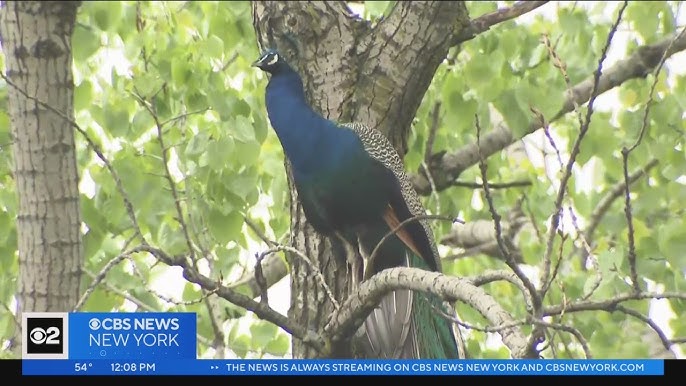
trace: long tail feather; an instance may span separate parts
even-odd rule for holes
[[[364,324],[366,339],[367,355],[374,358],[405,359],[456,359],[465,357],[465,351],[459,330],[453,321],[449,320],[446,315],[451,316],[456,315],[452,307],[437,296],[405,290],[397,290],[385,296],[377,308],[369,315]],[[421,259],[412,253],[408,251],[405,266],[414,266],[423,265]]]

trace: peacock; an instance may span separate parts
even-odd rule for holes
[[[345,248],[352,275],[350,282],[354,285],[387,268],[405,266],[440,272],[441,266],[432,231],[426,220],[411,221],[382,243],[378,250],[372,253],[384,236],[405,220],[426,213],[404,170],[402,160],[386,137],[378,131],[359,123],[337,123],[316,112],[307,102],[301,78],[277,50],[267,48],[253,65],[270,74],[265,96],[268,116],[291,166],[293,179],[306,219],[319,234],[337,237]],[[386,296],[364,322],[366,356],[372,358],[455,359],[464,357],[464,349],[455,324],[445,316],[454,314],[452,307],[437,296],[406,290],[396,290]]]

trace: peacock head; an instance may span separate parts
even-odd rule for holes
[[[282,56],[274,49],[266,49],[262,54],[252,65],[272,74],[276,73],[280,70],[288,66]]]

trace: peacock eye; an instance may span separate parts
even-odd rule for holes
[[[274,65],[278,60],[278,54],[274,54],[272,58],[267,64],[269,66]]]

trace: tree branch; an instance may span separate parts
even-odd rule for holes
[[[183,268],[183,272],[184,278],[190,282],[197,284],[205,290],[216,293],[217,295],[234,304],[252,312],[261,319],[268,321],[278,326],[296,338],[301,340],[319,351],[325,351],[325,341],[315,332],[295,323],[287,317],[270,308],[267,304],[257,302],[245,295],[239,293],[198,272],[188,259],[182,256],[170,256],[160,249],[145,245],[141,245],[135,249],[141,251],[146,251],[162,262],[170,266],[178,266]]]
[[[562,216],[562,207],[563,201],[566,195],[568,182],[572,174],[572,169],[580,150],[581,143],[585,137],[589,129],[591,120],[594,110],[594,103],[600,92],[599,88],[599,84],[603,70],[603,64],[612,42],[612,40],[622,18],[624,11],[629,4],[626,0],[619,10],[618,14],[608,34],[605,44],[602,49],[596,70],[594,73],[590,99],[588,105],[584,118],[579,112],[579,133],[574,143],[562,177],[555,201],[555,209],[551,219],[551,223],[546,243],[546,247],[543,259],[543,269],[541,281],[542,285],[540,292],[540,297],[545,297],[550,276],[551,259],[554,239],[558,231],[558,227]]]
[[[489,210],[494,223],[495,235],[496,240],[504,261],[523,283],[531,297],[531,301],[534,313],[537,316],[542,305],[542,299],[544,294],[540,295],[532,282],[523,272],[513,257],[504,241],[502,236],[501,217],[496,210],[488,185],[487,168],[487,163],[480,150],[481,127],[479,122],[478,115],[475,115],[475,121],[477,140],[477,148],[479,151],[479,165],[485,198],[488,204]]]
[[[679,299],[686,300],[686,293],[670,292],[659,293],[651,292],[643,292],[639,293],[635,293],[621,294],[608,299],[597,301],[580,301],[567,303],[543,308],[543,316],[559,315],[565,313],[601,310],[611,310],[621,303],[632,300],[657,299]]]
[[[663,56],[667,58],[678,52],[686,50],[686,34],[681,35],[676,34],[657,43],[640,47],[631,55],[603,71],[598,83],[598,95],[618,86],[631,79],[638,78],[644,78],[658,66]],[[444,190],[452,184],[464,170],[478,163],[479,157],[476,143],[471,143],[451,152],[435,156],[429,165],[437,190]],[[502,123],[493,130],[481,138],[481,151],[485,158],[503,149],[518,139],[514,137],[511,130]],[[562,108],[549,122],[557,120],[573,110],[575,104],[581,105],[587,102],[590,98],[594,82],[592,75],[572,88],[571,92],[566,92],[566,99]],[[428,195],[431,191],[430,183],[421,171],[410,176],[414,186],[419,194]],[[525,135],[535,131],[541,127],[541,122],[534,117],[529,125]]]
[[[487,270],[479,275],[465,278],[475,286],[479,287],[492,282],[499,281],[506,281],[516,286],[521,292],[526,303],[526,307],[528,311],[533,311],[533,306],[531,302],[531,297],[526,287],[519,277],[513,272],[505,270]]]
[[[324,329],[324,333],[331,337],[334,342],[348,337],[361,326],[363,322],[384,296],[394,290],[407,289],[435,294],[444,298],[459,300],[471,306],[481,314],[495,327],[512,324],[512,327],[505,328],[499,332],[505,345],[510,349],[513,358],[528,358],[537,357],[536,353],[527,352],[527,340],[519,328],[515,327],[517,323],[511,315],[501,307],[498,302],[483,290],[464,279],[456,277],[451,277],[438,273],[415,268],[399,267],[384,270],[361,284],[357,291],[350,295],[342,305],[340,310],[332,315],[331,319]]]
[[[621,305],[616,306],[616,310],[622,312],[635,318],[646,324],[655,331],[664,347],[667,350],[671,350],[670,349],[673,344],[669,339],[661,328],[651,319],[647,317],[635,310],[625,307]]]
[[[451,36],[461,31],[468,22],[468,12],[463,2],[426,1],[428,2],[398,2],[388,16],[377,24],[372,31],[361,39],[357,48],[361,65],[352,104],[352,120],[365,123],[369,126],[378,129],[385,134],[401,155],[406,153],[406,140],[410,125],[438,67],[445,58],[450,46]]]
[[[626,181],[624,178],[610,188],[602,198],[594,209],[590,216],[589,224],[586,228],[586,238],[591,245],[592,243],[594,233],[603,218],[608,211],[613,202],[623,194],[625,189]],[[647,174],[649,170],[658,165],[658,159],[652,159],[642,168],[633,172],[629,177],[628,181],[630,184],[635,182],[640,178]]]
[[[456,45],[474,38],[478,35],[489,30],[492,26],[518,17],[524,14],[532,11],[547,3],[549,1],[519,1],[512,6],[505,8],[501,8],[495,11],[478,17],[472,20],[469,27],[463,30],[452,38],[452,45]]]

